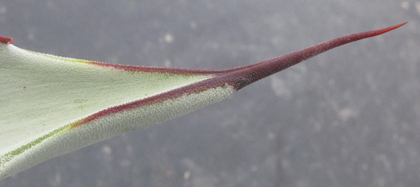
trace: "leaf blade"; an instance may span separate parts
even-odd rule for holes
[[[0,36],[0,179],[26,169],[46,160],[88,145],[109,137],[177,117],[223,99],[245,86],[333,48],[362,39],[385,33],[407,24],[403,23],[392,27],[350,35],[332,40],[280,57],[243,67],[221,70],[190,69],[148,67],[141,67],[109,64],[47,55],[21,49],[11,45],[13,39]]]

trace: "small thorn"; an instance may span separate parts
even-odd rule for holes
[[[0,43],[5,44],[12,44],[14,40],[12,38],[8,37],[6,37],[0,36]]]

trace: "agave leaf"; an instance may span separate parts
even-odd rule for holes
[[[243,67],[221,70],[193,69],[130,66],[109,64],[42,54],[18,48],[12,45],[13,39],[5,37],[0,37],[0,179],[29,168],[39,163],[110,137],[177,117],[223,99],[247,85],[323,52],[341,45],[351,42],[385,33],[402,26],[405,23],[388,28],[350,35],[325,42],[303,50],[280,57]]]

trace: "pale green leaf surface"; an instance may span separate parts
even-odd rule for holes
[[[273,59],[242,67],[223,70],[197,70],[133,67],[104,64],[74,59],[65,58],[42,54],[20,49],[6,43],[12,43],[12,39],[0,36],[0,172],[0,179],[26,169],[43,161],[91,144],[106,138],[170,119],[198,109],[215,102],[219,101],[247,85],[333,48],[362,39],[379,35],[401,27],[405,23],[382,29],[353,34],[321,43],[314,46]]]
[[[212,74],[187,74],[152,72],[131,71],[91,64],[87,61],[58,57],[24,50],[11,45],[0,44],[0,179],[28,168],[38,163],[115,135],[176,117],[220,100],[234,92],[233,88],[227,85],[191,94],[186,94],[180,97],[162,102],[109,115],[77,127],[71,128],[74,123],[107,108],[120,105],[152,96],[211,78]]]

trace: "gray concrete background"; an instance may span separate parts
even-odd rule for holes
[[[207,1],[167,0],[117,0],[72,0],[38,1],[0,0],[0,35],[14,38],[16,46],[44,53],[114,63],[135,65],[208,68],[226,68],[245,65],[282,55],[320,42],[347,34],[381,28],[408,21],[409,25],[388,34],[341,47],[251,85],[226,100],[182,117],[144,129],[118,136],[46,162],[1,181],[0,187],[30,186],[35,187],[58,186],[184,186],[188,187],[237,186],[296,186],[300,187],[319,186],[420,187],[420,54],[420,1],[376,0],[292,0],[223,0]]]

